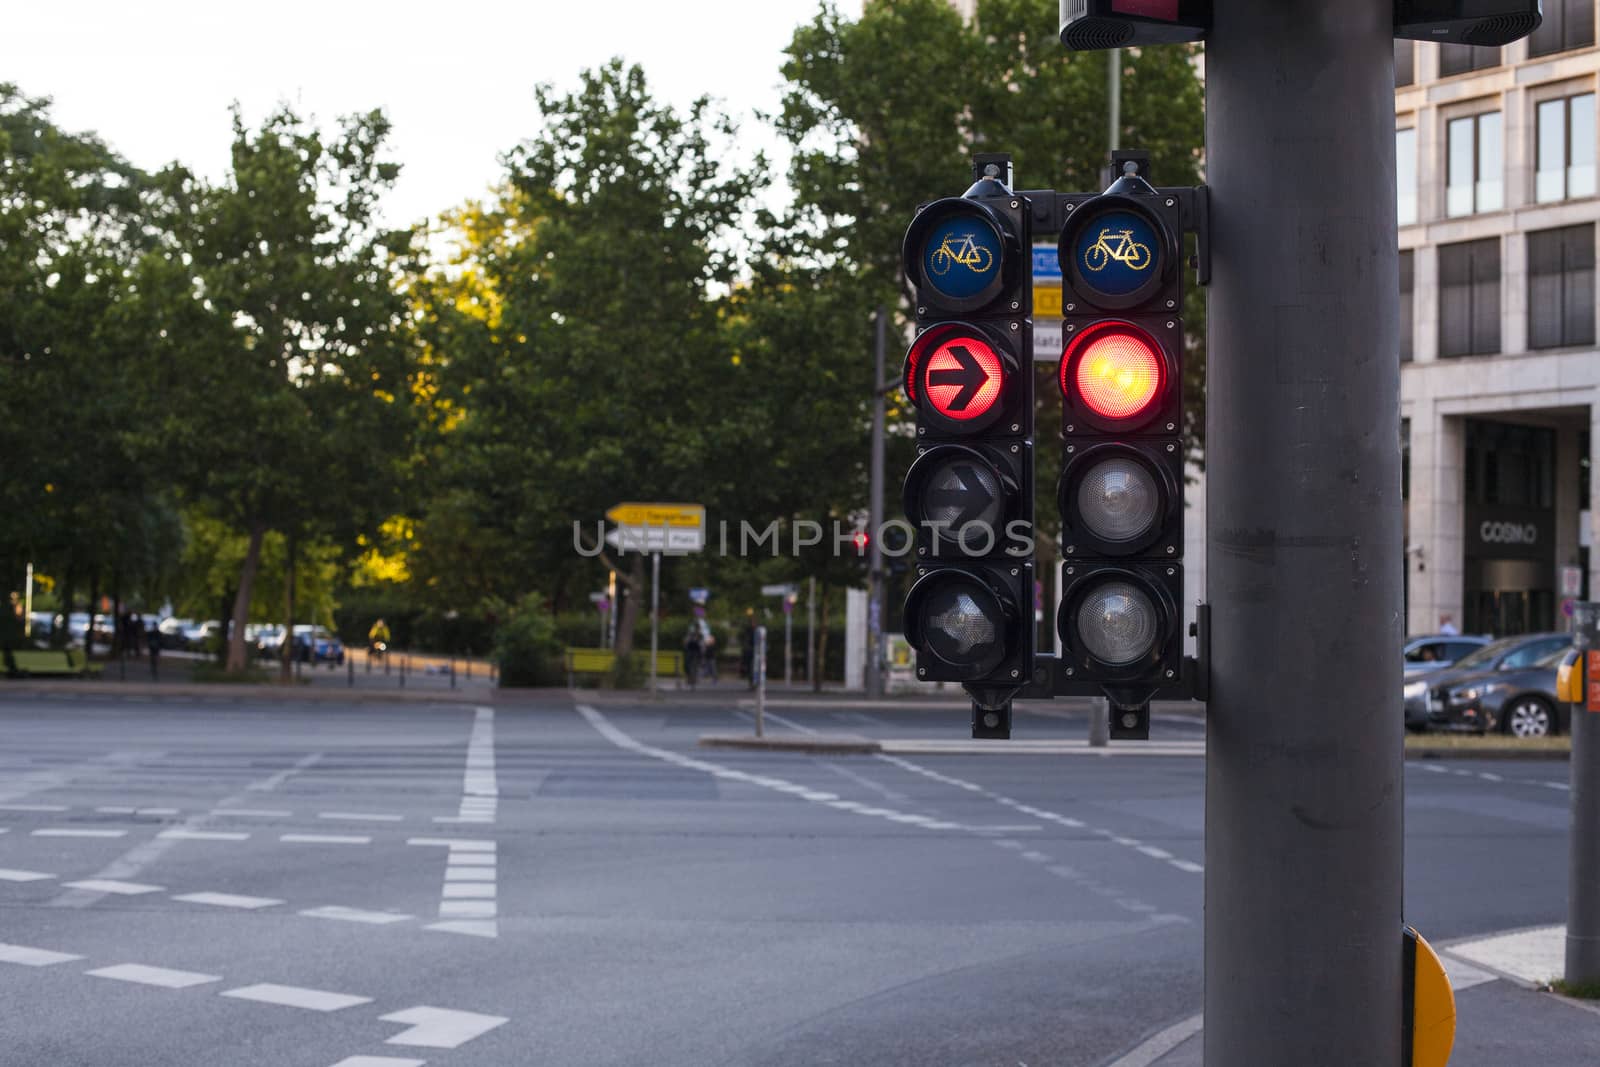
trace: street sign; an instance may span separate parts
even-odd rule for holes
[[[641,526],[687,528],[704,526],[705,510],[702,505],[669,503],[622,503],[607,511],[606,517],[621,526]]]
[[[691,603],[699,605],[703,605],[707,603],[709,598],[709,589],[700,587],[690,588],[688,594]]]
[[[690,528],[622,525],[615,528],[605,535],[605,542],[621,551],[650,552],[662,552],[670,554],[691,553],[703,551],[705,542],[704,530],[700,528]]]
[[[761,586],[761,595],[766,596],[790,597],[797,594],[798,588],[794,583],[781,583],[779,584],[769,584]]]
[[[1579,566],[1565,565],[1560,568],[1560,596],[1577,598],[1582,592],[1583,571]]]
[[[592,603],[599,604],[605,603],[608,598],[606,591],[590,592],[589,598]]]
[[[1036,329],[1041,320],[1059,320],[1062,316],[1061,271],[1057,245],[1053,244],[1033,244],[1032,249],[1034,318]],[[1038,356],[1039,337],[1035,335],[1035,358],[1044,358],[1052,361],[1059,358],[1060,352],[1059,343],[1049,356],[1043,357]],[[1056,336],[1059,342],[1059,331]]]

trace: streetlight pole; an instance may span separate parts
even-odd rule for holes
[[[1207,581],[1211,613],[1205,824],[1205,1064],[1209,1067],[1319,1063],[1398,1067],[1402,1061],[1402,832],[1401,599],[1402,551],[1399,440],[1398,292],[1391,0],[1224,0],[1215,5],[1207,46],[1206,144],[1214,273],[1210,287],[1207,406]]]
[[[876,312],[875,331],[871,455],[869,486],[868,570],[869,579],[867,671],[864,691],[869,698],[882,696],[881,666],[883,583],[883,557],[880,535],[883,523],[883,508],[885,452],[885,403],[884,388],[887,321],[887,310],[881,304]]]

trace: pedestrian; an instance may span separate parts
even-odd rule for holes
[[[158,664],[162,641],[162,635],[158,625],[152,623],[145,628],[145,640],[149,658],[152,680],[158,680]]]
[[[756,689],[756,677],[754,669],[756,634],[756,622],[753,608],[747,608],[745,620],[741,632],[741,674],[747,681],[748,688],[752,690]]]
[[[702,624],[704,628],[702,636],[702,661],[704,676],[714,684],[717,680],[716,649],[717,643],[714,633],[708,624]]]
[[[691,621],[683,642],[683,668],[688,687],[694,688],[700,671],[703,648],[698,625]]]
[[[1448,613],[1440,615],[1439,633],[1448,636],[1454,636],[1459,634],[1459,630],[1453,620],[1453,616]]]

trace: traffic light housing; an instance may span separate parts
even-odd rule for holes
[[[1184,519],[1183,381],[1183,215],[1178,197],[1150,186],[1135,163],[1102,194],[1067,198],[1058,249],[1062,271],[1063,351],[1057,379],[1062,396],[1063,468],[1057,488],[1064,564],[1062,599],[1056,622],[1062,646],[1061,681],[1096,684],[1113,702],[1113,735],[1148,736],[1147,702],[1156,689],[1178,685],[1183,675],[1182,631]]]
[[[903,386],[916,412],[917,455],[904,482],[903,504],[915,531],[914,582],[904,605],[904,633],[916,652],[916,674],[920,680],[961,682],[975,698],[974,731],[979,736],[1008,736],[1010,694],[1028,682],[1033,672],[1033,430],[1031,209],[1028,201],[1008,188],[1009,156],[975,156],[975,182],[963,195],[923,204],[908,229],[903,248],[904,271],[915,295],[917,335],[904,360]]]

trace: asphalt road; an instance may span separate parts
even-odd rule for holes
[[[24,1067],[334,1067],[445,1065],[1149,1065],[1140,1043],[1200,1011],[1203,761],[1194,755],[947,754],[831,756],[701,749],[700,734],[750,729],[749,713],[724,695],[677,695],[660,705],[559,695],[493,706],[280,703],[109,697],[90,689],[60,697],[0,695],[0,1065]],[[1439,943],[1565,918],[1566,764],[1462,761],[1407,766],[1407,918]],[[1464,991],[1458,1067],[1504,1067],[1535,1051],[1543,1067],[1593,1063],[1600,1018],[1501,980]],[[960,741],[967,726],[960,711],[834,705],[820,710],[774,702],[769,729]],[[1080,716],[1022,714],[1019,737],[1082,738]],[[1163,715],[1157,736],[1197,743],[1199,722]],[[1196,1040],[1160,1062],[1199,1063]]]

